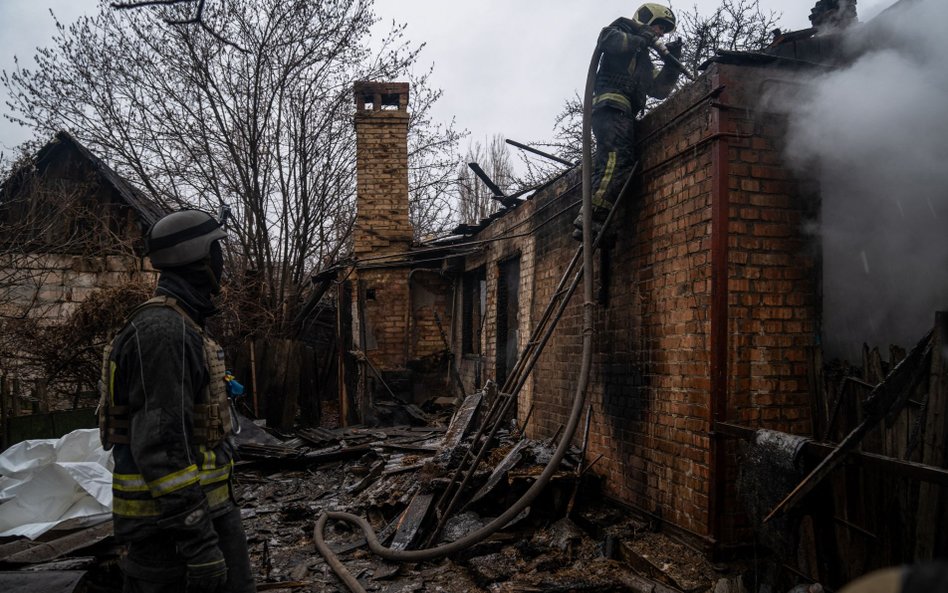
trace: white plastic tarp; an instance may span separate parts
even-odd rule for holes
[[[111,453],[104,451],[100,443],[97,429],[75,430],[59,439],[29,440],[13,445],[0,456],[0,536],[25,536],[33,539],[64,522],[92,523],[110,518],[112,499],[112,463]]]

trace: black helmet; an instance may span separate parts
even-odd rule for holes
[[[147,236],[147,245],[148,255],[154,268],[158,269],[175,268],[198,262],[210,257],[212,244],[227,236],[220,223],[209,214],[198,210],[183,210],[165,216],[153,225]]]

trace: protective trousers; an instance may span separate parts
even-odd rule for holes
[[[631,114],[608,105],[603,105],[594,109],[591,116],[591,125],[597,144],[592,180],[592,202],[594,217],[602,221],[611,209],[635,162],[634,145],[634,119]]]
[[[178,555],[172,533],[161,533],[153,537],[129,543],[128,554],[123,566],[125,575],[123,593],[183,593],[187,592],[185,559]],[[246,537],[241,521],[239,509],[235,507],[221,516],[213,519],[214,528],[218,536],[218,543],[227,565],[227,581],[223,593],[255,593],[255,583],[249,562]],[[193,592],[198,593],[219,593],[215,592]]]

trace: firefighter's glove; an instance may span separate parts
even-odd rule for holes
[[[680,59],[683,50],[684,42],[680,39],[675,39],[677,40],[667,43],[665,46],[669,54],[675,58]]]
[[[654,44],[658,37],[652,30],[646,27],[643,27],[635,34],[644,40],[644,46],[650,46]]]

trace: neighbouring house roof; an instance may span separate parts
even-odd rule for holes
[[[33,164],[38,167],[53,160],[65,149],[72,149],[91,165],[93,169],[100,177],[102,182],[114,189],[117,195],[135,211],[146,228],[154,224],[169,211],[149,198],[140,190],[134,186],[110,167],[102,160],[70,134],[64,131],[60,131],[55,135],[54,139],[47,143],[34,155]],[[9,189],[12,180],[18,176],[15,171],[9,178],[0,183],[0,189],[5,190]]]
[[[85,158],[90,162],[105,182],[111,185],[116,191],[141,217],[148,226],[152,225],[169,212],[150,198],[111,168],[103,161],[66,131],[60,131],[53,142],[48,143],[37,155],[37,163],[53,150],[55,143],[70,144]]]

